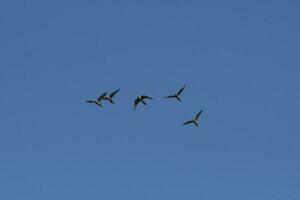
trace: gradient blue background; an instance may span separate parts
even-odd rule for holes
[[[300,136],[299,119],[300,85],[299,76],[300,52],[299,1],[258,0],[244,1],[237,0],[169,1],[57,1],[5,1],[1,0],[0,6],[0,199],[7,200],[29,199],[34,200],[96,199],[115,200],[119,199],[142,200],[200,200],[217,200],[221,199],[238,200],[300,200]],[[87,99],[96,97],[103,92],[112,90],[122,88],[115,100],[117,105],[105,103],[103,110],[83,102]],[[141,106],[135,113],[132,108],[134,98],[142,92],[156,98],[148,107]],[[160,98],[177,90],[185,83],[187,86],[181,103]],[[194,116],[201,109],[205,109],[198,128],[191,126],[182,127],[180,123]]]

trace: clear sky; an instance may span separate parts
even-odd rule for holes
[[[0,199],[7,200],[69,200],[113,200],[125,199],[132,200],[221,200],[300,200],[300,134],[299,121],[300,105],[299,57],[300,47],[300,2],[295,0],[280,1],[276,0],[219,0],[185,1],[173,0],[131,1],[25,0],[1,0],[0,6]],[[114,105],[105,102],[103,109],[84,103],[87,99],[96,97],[106,91],[110,91],[121,88]],[[146,94],[155,98],[147,107],[142,105],[133,112],[133,100],[139,94]],[[181,126],[182,122],[191,118],[202,108],[204,111],[197,128],[193,126]],[[181,103],[161,98],[174,92],[185,84]]]

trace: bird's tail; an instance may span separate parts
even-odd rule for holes
[[[97,103],[98,106],[103,107],[100,103]]]
[[[143,100],[140,101],[145,105],[147,105],[147,103]]]
[[[113,100],[111,99],[109,99],[109,102],[113,104],[115,104]]]

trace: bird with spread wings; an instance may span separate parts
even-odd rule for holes
[[[147,105],[147,103],[143,100],[148,99],[152,100],[153,98],[150,97],[145,95],[141,95],[143,96],[139,96],[135,99],[134,104],[134,109],[135,111],[137,107],[140,102],[141,102],[145,105]]]
[[[183,125],[192,124],[190,123],[196,124],[194,125],[198,127],[198,123],[197,122],[199,118],[203,111],[202,109],[200,112],[196,114],[196,116],[191,120],[187,121],[181,125]]]
[[[106,95],[108,93],[106,92],[104,93],[97,98],[98,99],[92,100],[87,100],[86,103],[92,103],[97,105],[101,107],[103,107],[101,104],[101,102]]]
[[[180,96],[183,91],[184,90],[186,86],[185,85],[177,92],[176,93],[176,94],[171,95],[164,97],[167,98],[175,98],[179,101],[181,101],[181,100]]]
[[[106,94],[103,98],[103,100],[106,100],[113,104],[115,104],[113,100],[113,97],[118,93],[120,89],[116,89],[118,90],[113,91],[111,94],[107,95]]]

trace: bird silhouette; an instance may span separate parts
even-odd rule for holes
[[[179,101],[181,101],[181,100],[180,96],[182,92],[185,88],[187,86],[184,85],[177,93],[173,95],[167,96],[164,98],[175,98]]]
[[[145,95],[141,95],[143,96],[139,96],[135,99],[134,104],[134,110],[136,110],[137,105],[141,102],[145,105],[147,105],[147,103],[143,100],[148,99],[152,100],[153,98],[150,97]]]
[[[92,103],[97,105],[101,107],[103,107],[101,104],[101,102],[106,95],[108,93],[106,92],[101,95],[95,100],[87,100],[86,103]]]
[[[106,95],[101,99],[105,100],[108,100],[110,103],[115,104],[113,100],[112,99],[119,91],[121,89],[118,89],[116,90],[109,95],[108,96]]]
[[[187,121],[181,125],[184,125],[191,124],[191,123],[195,124],[196,127],[198,127],[198,125],[197,120],[198,120],[200,116],[203,111],[202,109],[198,114],[197,112],[197,114],[192,120],[188,121]]]

